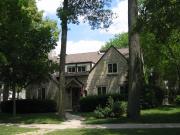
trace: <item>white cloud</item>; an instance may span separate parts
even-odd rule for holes
[[[43,10],[44,12],[44,16],[47,16],[48,14],[52,15],[56,15],[56,11],[58,7],[59,7],[63,0],[36,0],[37,5],[38,9],[39,10]]]
[[[105,34],[105,33],[108,34],[116,34],[126,32],[128,31],[128,0],[117,0],[117,4],[118,2],[117,6],[112,9],[112,10],[116,15],[118,17],[113,20],[113,23],[108,29],[100,31]]]
[[[93,40],[81,40],[76,42],[72,41],[68,41],[67,44],[67,54],[82,53],[87,52],[91,52],[98,51],[101,47],[101,46],[105,44],[105,42]],[[58,55],[60,51],[60,42],[58,42],[58,46],[56,48],[54,52],[55,54],[53,55]]]

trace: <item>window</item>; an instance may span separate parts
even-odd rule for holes
[[[127,99],[128,95],[128,86],[126,82],[125,84],[121,85],[120,84],[119,90],[119,94],[122,95],[123,98]]]
[[[105,86],[101,86],[99,87],[98,88],[98,95],[105,95],[106,93],[106,87]]]
[[[113,63],[115,64],[108,64],[108,73],[117,73],[117,63]]]
[[[45,100],[45,88],[42,88],[42,95],[41,96],[42,100]]]
[[[45,100],[46,93],[45,92],[45,88],[40,88],[38,91],[38,99],[43,100]]]
[[[78,66],[77,70],[78,68],[78,72],[85,72],[86,70],[86,66]]]
[[[67,68],[67,72],[71,73],[76,72],[76,68],[73,66],[68,66]]]
[[[84,90],[84,94],[86,98],[87,95],[87,90]]]

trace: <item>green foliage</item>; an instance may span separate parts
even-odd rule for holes
[[[163,100],[164,94],[164,92],[161,88],[153,86],[147,85],[143,88],[145,89],[142,91],[141,108],[144,109],[153,108],[161,105]]]
[[[139,25],[150,32],[155,34],[155,37],[161,42],[165,43],[170,35],[172,30],[178,29],[179,31],[180,27],[179,25],[180,21],[179,18],[180,14],[179,7],[180,9],[180,5],[178,1],[179,0],[155,0],[153,1],[149,0],[145,0],[139,8],[140,8],[139,13],[140,11],[140,21]]]
[[[56,105],[55,101],[49,100],[35,100],[28,99],[24,100],[16,100],[16,104],[17,108],[16,106],[17,113],[41,113],[56,112]],[[12,109],[13,101],[10,100],[8,101],[1,102],[1,108],[3,113],[12,113]]]
[[[180,105],[180,95],[177,95],[175,99],[175,103],[178,105]]]
[[[140,16],[139,17],[139,26],[141,34],[141,42],[144,59],[145,71],[146,75],[145,76],[147,82],[152,73],[154,77],[154,84],[156,88],[156,84],[157,85],[162,88],[163,88],[163,82],[164,80],[168,80],[169,93],[171,95],[175,95],[178,88],[180,88],[180,60],[180,45],[179,39],[180,37],[180,30],[179,23],[180,9],[179,11],[180,6],[179,2],[176,0],[153,0],[155,1],[147,0],[142,0],[139,9]],[[171,100],[173,100],[174,96],[170,96]]]
[[[95,117],[100,118],[112,118],[110,117],[115,118],[113,117],[117,118],[121,116],[126,113],[127,105],[127,103],[125,102],[116,101],[114,102],[113,98],[110,96],[108,99],[107,103],[105,107],[98,106],[94,112],[95,116]]]
[[[112,23],[112,12],[109,8],[111,4],[111,0],[100,0],[86,1],[82,0],[76,1],[72,0],[68,0],[68,3],[66,0],[63,2],[67,2],[68,4],[67,10],[66,8],[65,11],[62,6],[59,7],[57,11],[57,14],[60,19],[63,20],[67,17],[68,23],[79,24],[79,17],[83,17],[84,22],[87,20],[92,29],[101,28],[101,27],[106,28]]]
[[[118,94],[114,94],[112,95],[106,95],[98,96],[96,95],[84,97],[80,99],[80,111],[83,112],[93,112],[98,106],[105,107],[108,101],[109,96],[111,96],[113,99],[113,101],[121,100],[122,101],[127,101],[127,97],[123,97],[123,96]]]
[[[116,101],[113,106],[112,112],[113,112],[115,117],[117,118],[121,116],[127,112],[127,102],[122,101],[120,102],[121,101]]]
[[[111,47],[112,46],[116,47],[118,49],[128,47],[128,33],[123,33],[121,34],[115,35],[114,38],[110,39],[110,41],[106,42],[107,43],[103,46],[102,46],[100,50],[104,51]]]
[[[56,42],[58,39],[58,31],[56,22],[50,21],[49,19],[43,20],[42,13],[43,12],[39,12],[36,6],[35,0],[14,0],[16,1],[8,0],[4,0],[0,2],[0,52],[2,52],[8,63],[0,65],[0,69],[1,81],[2,81],[11,85],[15,85],[19,87],[26,87],[30,83],[34,81],[37,82],[46,78],[47,78],[49,72],[53,71],[52,67],[51,69],[52,61],[48,61],[48,53],[56,46]]]
[[[8,63],[7,62],[7,60],[3,53],[0,52],[0,65]]]

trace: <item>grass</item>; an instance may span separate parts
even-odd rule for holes
[[[173,129],[122,129],[116,130],[100,129],[80,129],[66,130],[56,131],[48,133],[47,135],[164,135],[162,134],[167,135],[176,135],[180,134],[180,129],[175,128]]]
[[[4,126],[0,125],[0,135],[12,135],[22,133],[34,131],[37,129],[33,129],[31,128],[32,129],[26,128],[22,128],[15,126]]]
[[[115,118],[99,119],[95,118],[93,113],[80,113],[81,116],[85,117],[85,121],[83,121],[87,124],[95,124],[112,123],[180,123],[180,106],[163,106],[158,108],[143,110],[141,112],[141,116],[138,120],[134,121],[131,120],[124,116],[120,118]]]
[[[28,124],[34,124],[32,123],[39,124],[57,124],[62,122],[64,120],[62,119],[57,115],[54,113],[47,113],[37,114],[39,113],[35,114],[17,114],[17,116],[15,117],[12,116],[12,114],[8,114],[0,113],[0,123],[13,123]]]

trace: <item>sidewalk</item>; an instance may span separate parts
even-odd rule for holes
[[[78,122],[71,123],[65,122],[67,123],[59,124],[38,124],[22,125],[17,125],[20,127],[30,128],[47,129],[55,130],[66,129],[75,129],[80,128],[95,129],[93,128],[98,129],[135,129],[148,128],[146,129],[153,128],[180,128],[180,123],[165,123],[161,124],[163,123],[156,124],[158,123],[154,124],[103,124],[89,125],[77,123]]]

